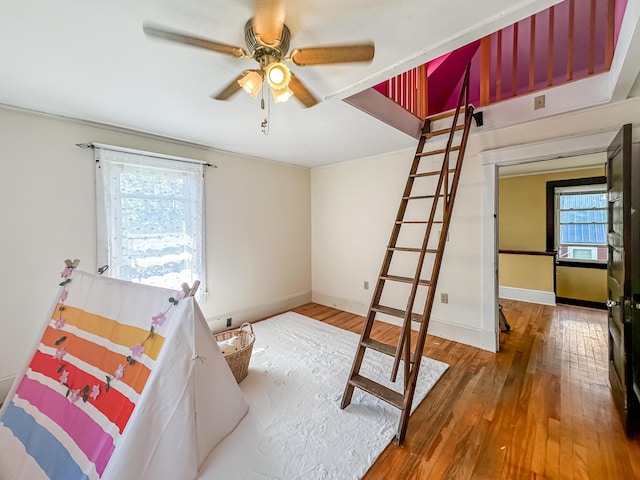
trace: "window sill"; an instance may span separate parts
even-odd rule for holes
[[[577,261],[561,260],[557,260],[557,266],[566,267],[584,268],[597,269],[607,269],[607,263],[599,262]]]

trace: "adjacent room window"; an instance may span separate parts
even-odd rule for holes
[[[606,185],[600,180],[596,183],[586,181],[595,179],[586,179],[582,182],[578,180],[571,182],[548,182],[553,185],[554,201],[554,248],[557,252],[557,257],[560,262],[602,264],[606,264],[608,255],[607,236],[608,225],[607,220],[607,198]],[[578,183],[573,185],[566,185],[566,183]]]
[[[108,265],[107,274],[116,278],[178,290],[184,281],[191,286],[196,279],[201,282],[198,293],[201,298],[205,290],[203,202],[204,192],[204,164],[186,159],[168,158],[149,153],[95,146],[96,162],[98,266]]]

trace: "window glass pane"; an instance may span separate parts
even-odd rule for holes
[[[562,194],[560,200],[560,209],[579,209],[602,208],[607,208],[606,195],[603,191],[603,193],[568,194]]]
[[[605,191],[589,191],[581,192],[573,188],[566,192],[559,191],[556,213],[556,236],[558,257],[563,259],[589,261],[607,261],[607,199]]]
[[[147,170],[140,168],[132,168],[120,174],[120,189],[121,193],[125,194],[145,196],[154,196],[158,195],[165,196],[184,194],[185,179],[179,174]]]
[[[185,282],[192,285],[195,280],[200,280],[201,285],[198,291],[200,296],[206,291],[204,286],[203,195],[202,165],[188,165],[183,162],[112,151],[100,151],[97,181],[102,198],[98,198],[99,210],[99,264],[109,264],[109,273],[116,278],[179,290],[181,284]]]
[[[607,241],[607,226],[604,224],[561,224],[559,234],[559,244],[577,244],[604,245]]]

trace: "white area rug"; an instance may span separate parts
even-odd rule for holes
[[[356,388],[351,405],[344,410],[340,410],[341,399],[359,339],[357,335],[295,313],[289,312],[253,325],[256,338],[248,376],[240,385],[250,407],[249,412],[234,431],[214,449],[200,471],[199,480],[302,479],[360,479],[394,437],[398,424],[399,410]],[[365,355],[362,371],[364,375],[399,391],[403,383],[401,372],[395,385],[388,381],[393,359],[369,349]],[[447,364],[423,357],[414,402],[414,409],[448,368]]]

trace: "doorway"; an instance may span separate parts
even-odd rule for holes
[[[607,155],[602,153],[504,166],[499,166],[499,236],[499,298],[549,305],[560,303],[604,309],[607,298],[606,283],[607,252],[606,241],[606,183],[605,170]]]
[[[483,330],[495,332],[495,350],[499,351],[499,325],[498,302],[499,295],[498,272],[498,206],[499,168],[508,166],[569,157],[574,157],[596,153],[605,152],[618,130],[612,130],[593,134],[550,141],[543,144],[536,143],[488,151],[481,153],[483,168],[483,183],[484,187],[483,198],[482,231],[482,277],[483,291],[482,295],[483,303],[482,320]]]

